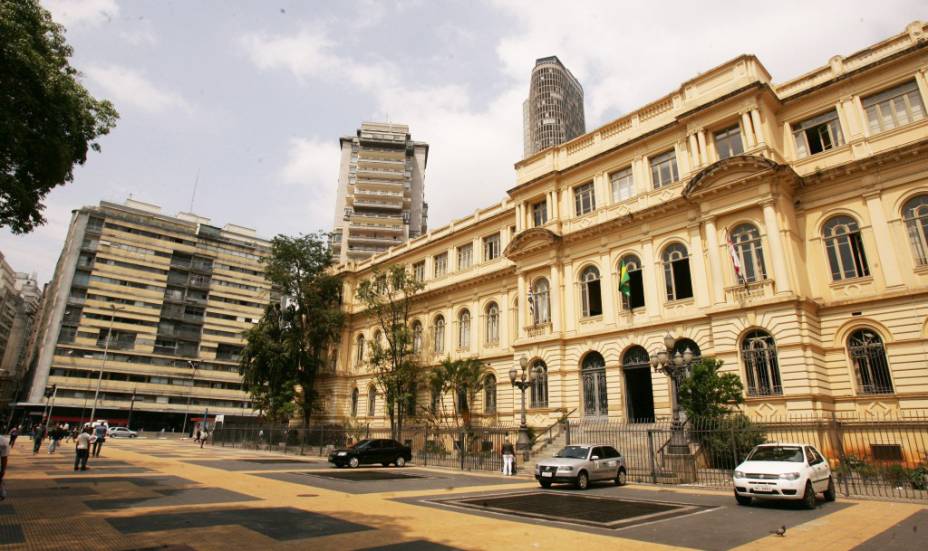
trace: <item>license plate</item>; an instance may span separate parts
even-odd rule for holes
[[[553,473],[551,472],[542,472],[541,475],[543,477],[553,477]]]
[[[752,485],[751,488],[754,492],[759,493],[773,493],[773,488],[767,486],[759,485]]]

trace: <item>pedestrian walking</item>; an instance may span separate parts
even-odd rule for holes
[[[201,433],[200,429],[196,429],[195,434],[195,442],[197,443],[199,442],[201,437]]]
[[[0,435],[0,501],[4,501],[7,495],[4,479],[8,464],[8,458],[11,447],[8,440]]]
[[[50,431],[49,436],[50,442],[48,450],[49,455],[55,453],[58,447],[63,435],[63,430],[60,424]]]
[[[91,446],[91,438],[90,429],[88,427],[75,438],[76,443],[74,469],[76,471],[80,468],[81,472],[87,470],[87,463]]]
[[[203,448],[204,444],[208,438],[209,432],[208,430],[204,429],[200,435],[200,448]]]
[[[19,430],[17,426],[13,426],[9,432],[9,446],[11,450],[14,446],[19,433]]]
[[[41,449],[42,442],[45,436],[45,427],[42,423],[33,428],[33,455],[38,454],[40,447]]]
[[[507,435],[502,446],[503,474],[507,476],[513,476],[513,467],[515,455],[515,450]]]
[[[94,436],[91,455],[98,458],[100,456],[100,452],[105,441],[107,428],[101,423],[94,428],[93,435]]]

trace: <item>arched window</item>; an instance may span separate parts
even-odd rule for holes
[[[422,324],[418,321],[413,322],[413,334],[412,345],[413,353],[419,354],[422,350],[422,337],[423,331]]]
[[[744,364],[747,381],[747,392],[749,396],[782,395],[782,388],[775,343],[773,337],[765,331],[753,330],[746,334],[741,344],[741,353]]]
[[[534,326],[545,324],[550,322],[550,291],[547,279],[543,278],[538,278],[533,284],[528,296],[529,315]]]
[[[370,386],[368,390],[368,416],[372,417],[376,415],[376,411],[377,391],[374,386]]]
[[[626,310],[632,310],[645,306],[642,265],[640,260],[636,255],[630,254],[621,258],[618,265],[619,283],[619,289],[622,299],[622,307]]]
[[[499,306],[494,302],[490,302],[486,308],[486,319],[485,336],[487,345],[497,345],[499,342]]]
[[[531,367],[532,371],[540,367],[539,373],[532,384],[531,389],[531,408],[546,408],[548,405],[548,394],[547,365],[541,360],[536,360]]]
[[[760,233],[756,226],[746,223],[735,227],[730,234],[730,239],[740,262],[740,273],[736,274],[742,282],[755,282],[767,279],[766,269]]]
[[[433,345],[434,353],[439,354],[444,352],[445,322],[444,317],[440,315],[435,318],[434,326]]]
[[[440,389],[432,387],[431,391],[430,402],[430,408],[433,413],[438,413],[441,408],[441,394]]]
[[[359,364],[363,363],[365,343],[365,339],[363,334],[359,334],[356,340],[357,344],[356,353],[356,363]]]
[[[869,270],[859,227],[856,221],[849,217],[844,215],[831,218],[823,227],[823,238],[832,275],[833,281],[869,276]]]
[[[486,376],[484,383],[484,412],[488,414],[496,412],[497,390],[496,385],[496,377],[492,373]]]
[[[582,271],[580,278],[582,315],[586,317],[602,315],[601,287],[600,286],[600,275],[597,268],[593,266],[589,266]]]
[[[686,247],[680,243],[674,243],[665,248],[662,257],[664,269],[666,296],[668,301],[687,299],[693,296],[688,252]]]
[[[675,342],[672,353],[673,357],[678,353],[682,355],[686,352],[687,349],[691,351],[693,355],[693,358],[697,359],[701,356],[701,352],[700,348],[696,342],[687,338],[678,338]]]
[[[597,352],[591,351],[583,359],[581,371],[583,395],[583,403],[584,415],[588,417],[605,417],[608,413],[608,399],[604,358]]]
[[[650,359],[649,354],[643,347],[635,345],[629,348],[622,356],[622,370],[625,383],[627,416],[629,421],[635,423],[653,423],[655,418]]]
[[[893,387],[890,375],[890,371],[882,339],[877,333],[869,329],[861,329],[853,332],[848,338],[848,349],[850,357],[855,369],[859,391],[864,394],[884,394],[893,393]]]
[[[359,391],[357,388],[353,388],[351,396],[351,408],[350,413],[352,417],[357,417],[358,411]]]
[[[373,343],[376,348],[382,350],[383,348],[383,334],[380,330],[376,330],[374,334],[373,339]]]
[[[909,239],[917,266],[923,266],[928,265],[928,195],[921,195],[908,200],[903,208],[903,215]]]
[[[458,340],[458,347],[463,350],[469,350],[470,344],[470,315],[468,310],[462,310],[459,315]]]

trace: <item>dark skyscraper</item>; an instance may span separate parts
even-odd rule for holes
[[[537,59],[532,72],[529,96],[523,104],[524,146],[524,156],[527,157],[546,148],[563,143],[585,133],[585,122],[583,100],[583,89],[580,83],[555,55]]]

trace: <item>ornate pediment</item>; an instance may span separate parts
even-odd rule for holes
[[[681,194],[688,198],[710,190],[723,189],[744,181],[766,174],[773,174],[786,167],[763,157],[750,155],[739,155],[720,160],[706,167],[690,180]]]
[[[511,260],[541,250],[554,246],[560,241],[561,237],[548,229],[536,227],[528,229],[517,234],[507,246],[503,254]]]

